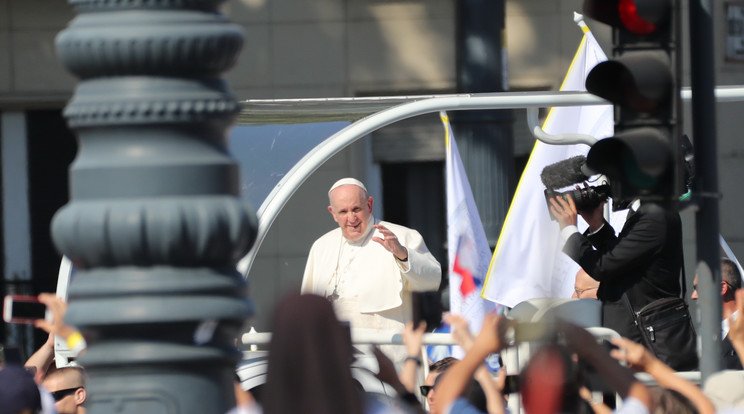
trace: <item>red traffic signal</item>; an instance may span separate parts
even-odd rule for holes
[[[596,20],[614,27],[624,29],[636,35],[649,35],[667,24],[672,6],[671,0],[585,0],[583,7],[584,14]]]

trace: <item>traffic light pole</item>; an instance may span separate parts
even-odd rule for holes
[[[714,93],[715,81],[714,77],[713,8],[713,0],[689,0],[690,56],[692,99],[692,118],[696,173],[693,188],[693,195],[697,206],[696,217],[697,273],[699,277],[698,287],[700,319],[697,324],[700,330],[699,335],[702,344],[700,368],[703,381],[721,368],[720,354],[721,329],[720,323],[722,316],[720,289],[721,278],[718,236],[719,232],[719,199],[717,157],[716,104]]]

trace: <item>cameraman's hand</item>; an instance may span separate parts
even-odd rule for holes
[[[561,229],[562,229],[570,225],[576,226],[577,222],[577,210],[573,198],[568,196],[566,201],[561,195],[550,199],[550,210],[552,214],[558,222]]]

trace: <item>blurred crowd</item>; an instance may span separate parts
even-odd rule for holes
[[[347,332],[337,319],[329,302],[318,295],[289,295],[277,307],[270,349],[267,381],[259,402],[252,399],[235,411],[242,413],[423,413],[509,413],[509,399],[519,399],[521,409],[528,414],[559,413],[744,413],[744,377],[740,370],[725,370],[711,376],[702,387],[682,377],[642,345],[625,338],[614,338],[606,342],[592,335],[588,330],[566,322],[560,322],[553,326],[552,333],[532,355],[516,379],[516,385],[508,385],[505,365],[493,372],[484,361],[514,344],[509,340],[514,324],[508,317],[492,314],[487,316],[479,333],[472,335],[465,320],[456,315],[445,315],[456,343],[467,352],[462,359],[446,358],[439,361],[424,361],[420,359],[425,326],[408,323],[402,335],[408,357],[399,369],[379,350],[374,351],[379,367],[377,377],[396,390],[393,396],[365,391],[351,373],[354,350]],[[733,318],[728,321],[728,337],[737,351],[744,351],[744,320]],[[735,297],[736,311],[744,312],[744,290],[737,290]],[[653,385],[649,385],[637,378],[638,371],[650,375]],[[428,375],[422,379],[418,374],[423,363],[428,365]],[[286,390],[292,390],[292,398],[287,398]]]
[[[445,314],[444,320],[456,342],[466,353],[462,359],[447,357],[437,361],[428,360],[426,352],[422,352],[426,325],[407,323],[402,334],[406,357],[402,365],[397,365],[378,348],[373,349],[376,368],[372,374],[392,392],[368,391],[352,374],[352,364],[361,355],[353,344],[348,326],[338,319],[330,302],[321,296],[309,294],[289,294],[279,303],[275,311],[266,382],[259,390],[244,390],[236,375],[235,392],[236,405],[230,414],[289,413],[325,414],[382,413],[509,413],[509,399],[518,399],[521,410],[528,414],[559,413],[744,413],[744,376],[740,370],[725,370],[713,375],[701,386],[686,380],[642,345],[625,338],[615,338],[608,342],[594,336],[588,330],[566,322],[555,324],[517,376],[507,376],[503,360],[496,370],[484,361],[512,345],[515,322],[502,315],[488,314],[479,333],[472,335],[466,321],[458,315]],[[41,294],[38,299],[50,309],[51,317],[34,323],[48,333],[48,339],[23,365],[6,362],[0,371],[0,414],[28,413],[84,414],[87,395],[85,369],[74,363],[59,368],[54,362],[55,335],[78,353],[85,353],[85,341],[76,329],[63,323],[67,303],[52,294]],[[744,355],[744,319],[731,317],[744,312],[744,289],[738,289],[726,323],[728,339],[738,355]],[[644,372],[654,379],[652,387],[637,379],[636,372]]]

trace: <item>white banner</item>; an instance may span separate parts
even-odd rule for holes
[[[561,252],[563,243],[560,237],[558,224],[551,220],[544,195],[545,188],[540,179],[540,174],[544,167],[577,155],[586,155],[589,147],[583,144],[569,145],[550,145],[537,141],[519,183],[505,220],[489,269],[482,296],[497,303],[510,307],[528,299],[548,297],[570,297],[573,292],[574,281],[579,266]],[[551,109],[542,129],[551,134],[575,133],[591,135],[600,139],[614,135],[613,107],[609,105],[576,107],[556,107]],[[568,91],[585,91],[585,77],[595,65],[607,59],[591,32],[583,25],[584,35],[560,89]],[[616,230],[621,228],[627,212],[622,211],[611,215],[610,222]],[[579,231],[586,229],[586,224],[579,218]]]

